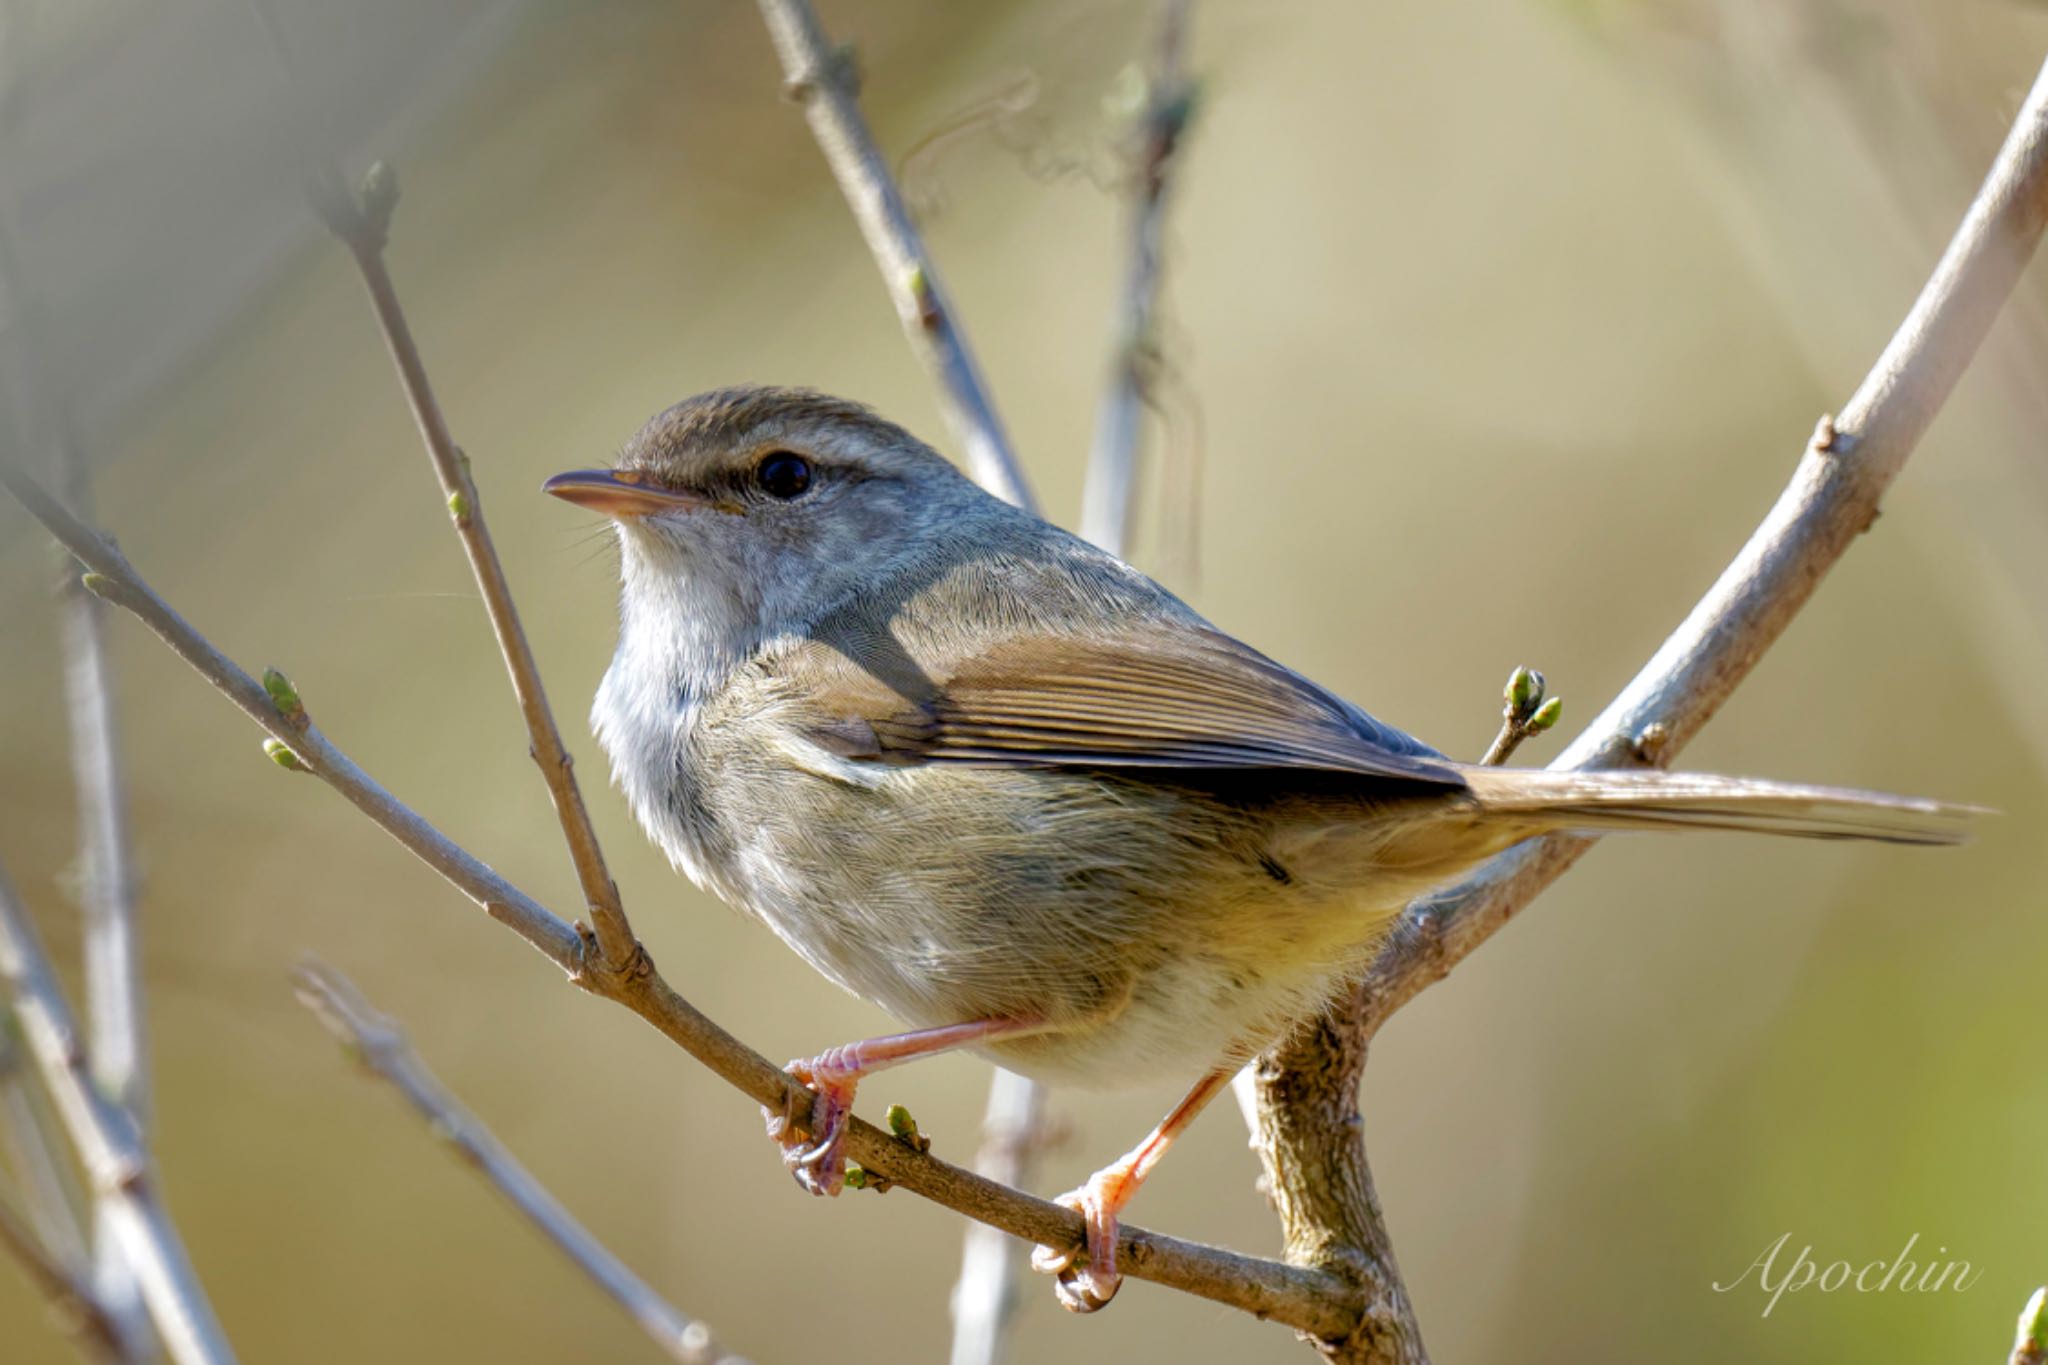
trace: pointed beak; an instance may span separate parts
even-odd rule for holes
[[[577,470],[556,475],[543,482],[542,491],[574,504],[592,509],[611,518],[636,518],[665,512],[710,506],[710,501],[697,495],[665,488],[648,481],[645,475],[633,470]]]

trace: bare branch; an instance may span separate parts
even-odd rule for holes
[[[1146,78],[1144,102],[1130,135],[1135,145],[1130,243],[1109,378],[1100,406],[1083,496],[1081,535],[1114,554],[1125,556],[1133,535],[1136,510],[1134,491],[1151,371],[1157,366],[1156,307],[1163,269],[1163,229],[1171,169],[1195,109],[1196,89],[1184,66],[1192,0],[1162,0],[1157,56]]]
[[[2044,68],[1974,202],[1920,297],[1838,420],[1822,420],[1778,502],[1712,588],[1630,684],[1551,766],[1561,768],[1665,762],[1700,729],[1790,623],[1830,567],[1877,516],[1879,500],[1968,365],[2048,224],[2048,68]],[[1363,1300],[1360,1330],[1348,1339],[1324,1342],[1326,1356],[1341,1362],[1420,1362],[1426,1359],[1369,1185],[1356,1106],[1356,1085],[1369,1039],[1391,1013],[1451,970],[1592,845],[1584,836],[1553,836],[1503,853],[1460,886],[1412,905],[1359,989],[1314,1030],[1260,1062],[1263,1153],[1276,1185],[1290,1260],[1351,1274]],[[1349,1182],[1360,1193],[1340,1207],[1316,1196],[1318,1187]]]
[[[1157,51],[1131,131],[1132,236],[1111,367],[1100,409],[1084,492],[1081,533],[1114,556],[1127,557],[1136,507],[1134,492],[1148,373],[1155,360],[1154,311],[1161,278],[1161,239],[1169,171],[1193,110],[1194,88],[1184,69],[1191,0],[1162,0]],[[961,1274],[952,1299],[955,1332],[951,1365],[996,1365],[1002,1358],[1005,1332],[1016,1302],[1023,1248],[977,1225],[966,1232]],[[1022,1186],[1030,1180],[1035,1132],[1045,1108],[1043,1088],[1028,1078],[998,1069],[991,1083],[978,1171],[1007,1185]]]
[[[950,1355],[951,1365],[996,1365],[1003,1359],[1006,1332],[1018,1298],[1017,1280],[1027,1248],[989,1225],[970,1223],[964,1237],[961,1272],[951,1299],[954,1332]],[[1020,1188],[1029,1181],[1044,1122],[1045,1088],[1031,1079],[998,1067],[992,1080],[982,1130],[982,1146],[973,1165],[978,1174],[1005,1185]]]
[[[53,1316],[68,1333],[76,1337],[86,1353],[98,1359],[114,1360],[122,1357],[122,1340],[113,1323],[95,1301],[91,1287],[75,1277],[45,1249],[15,1210],[0,1202],[0,1247],[15,1259],[37,1290],[47,1299]]]
[[[482,502],[465,454],[455,446],[384,262],[382,248],[390,207],[376,208],[378,199],[395,197],[395,188],[378,191],[380,162],[365,183],[367,207],[359,208],[351,226],[329,223],[351,250],[446,500],[453,523],[480,589],[531,740],[531,753],[546,780],[586,901],[603,965],[613,971],[629,970],[639,949],[602,853],[568,755],[548,703],[536,663],[485,519]]]
[[[147,1157],[138,1130],[126,1112],[98,1092],[88,1071],[83,1042],[35,931],[4,870],[0,870],[0,982],[21,1024],[26,1044],[82,1162],[102,1211],[101,1226],[113,1234],[138,1280],[144,1303],[171,1357],[183,1365],[230,1363],[234,1357],[173,1225],[155,1196]]]
[[[95,1082],[146,1131],[148,1120],[146,1014],[143,1001],[136,875],[128,830],[112,664],[105,643],[104,607],[65,572],[58,599],[77,811],[84,955],[84,1002]],[[9,322],[19,334],[18,374],[9,376],[23,444],[53,451],[64,498],[75,511],[91,515],[91,473],[77,441],[65,392],[45,367],[50,334],[42,297],[20,265],[8,205],[0,205],[0,285],[9,305]],[[95,1213],[93,1278],[102,1310],[122,1331],[132,1354],[150,1352],[149,1327],[134,1279],[100,1213]]]
[[[1038,510],[962,329],[957,323],[935,267],[858,104],[858,75],[851,48],[833,48],[809,0],[759,0],[760,9],[785,74],[787,94],[801,107],[869,247],[913,349],[940,388],[944,414],[962,445],[974,477],[989,491],[1022,508]]]
[[[88,588],[132,612],[260,727],[299,767],[326,782],[458,889],[562,967],[583,989],[627,1007],[754,1102],[808,1118],[813,1093],[698,1011],[663,980],[643,952],[630,973],[586,971],[585,939],[572,927],[453,842],[366,775],[319,731],[280,676],[278,690],[291,698],[285,708],[170,608],[109,543],[81,524],[22,471],[0,460],[0,481],[89,571]],[[1282,1322],[1319,1337],[1343,1336],[1356,1322],[1341,1280],[1322,1271],[1262,1260],[1125,1226],[1119,1245],[1119,1263],[1126,1273]],[[858,1119],[849,1128],[848,1154],[857,1163],[924,1197],[1036,1245],[1079,1248],[1085,1238],[1081,1216],[925,1154]]]
[[[669,1357],[684,1365],[746,1365],[720,1348],[706,1327],[675,1309],[601,1244],[427,1068],[394,1020],[374,1009],[345,975],[320,963],[307,963],[294,976],[298,997],[368,1070],[390,1083],[467,1164],[474,1168],[626,1311]]]

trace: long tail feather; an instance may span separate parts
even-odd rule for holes
[[[1989,812],[1977,807],[1855,790],[1705,774],[1650,771],[1573,771],[1472,767],[1460,770],[1485,812],[1526,817],[1547,827],[1588,829],[1699,828],[1755,832],[1813,838],[1853,838],[1919,845],[1954,845],[1967,839],[1970,819]]]

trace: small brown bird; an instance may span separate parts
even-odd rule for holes
[[[1176,1135],[1244,1062],[1316,1012],[1366,963],[1404,905],[1518,841],[1559,829],[1719,829],[1944,845],[1959,840],[1967,809],[1923,800],[1709,775],[1497,769],[1456,762],[1221,632],[1143,574],[1071,535],[986,494],[909,433],[855,404],[808,391],[739,387],[700,395],[657,415],[628,445],[616,468],[560,474],[545,489],[617,522],[623,578],[619,647],[596,699],[592,720],[639,822],[690,878],[764,923],[821,973],[906,1022],[914,1031],[831,1049],[789,1069],[819,1095],[807,1139],[784,1114],[769,1121],[800,1184],[828,1196],[844,1185],[843,1131],[859,1079],[888,1065],[966,1047],[1046,1081],[1121,1085],[1163,1074],[1202,1077],[1142,1144],[1062,1199],[1087,1219],[1086,1258],[1040,1249],[1068,1308],[1092,1310],[1116,1292],[1116,1217]]]

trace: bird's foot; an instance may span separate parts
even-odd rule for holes
[[[850,1049],[834,1048],[812,1059],[791,1061],[785,1069],[814,1095],[807,1125],[798,1124],[794,1099],[779,1112],[763,1107],[768,1136],[782,1148],[783,1161],[798,1184],[813,1195],[834,1197],[844,1188],[847,1165],[844,1146],[861,1069],[845,1055]]]
[[[1115,1265],[1120,1211],[1135,1192],[1138,1183],[1127,1166],[1120,1162],[1095,1173],[1085,1185],[1058,1197],[1055,1202],[1082,1213],[1086,1227],[1086,1245],[1077,1251],[1038,1246],[1031,1257],[1033,1270],[1056,1276],[1055,1293],[1061,1305],[1070,1312],[1089,1313],[1106,1306],[1119,1290],[1122,1278]]]

